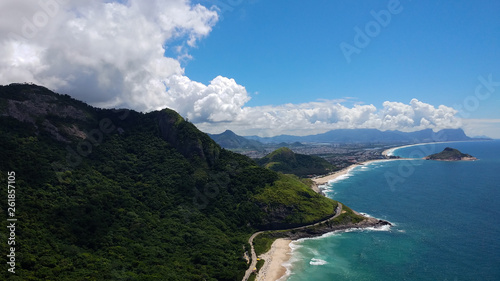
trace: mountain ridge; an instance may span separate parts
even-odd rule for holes
[[[385,144],[396,143],[412,143],[427,142],[450,141],[456,141],[473,140],[473,138],[468,137],[462,129],[443,129],[437,132],[430,129],[426,129],[413,132],[389,131],[381,131],[377,129],[336,129],[320,134],[304,136],[280,135],[281,136],[269,137],[246,136],[246,138],[259,141],[263,143],[279,143],[284,142],[288,143],[295,142],[324,143],[381,143]]]
[[[287,147],[282,147],[257,160],[258,164],[266,168],[279,172],[291,174],[301,177],[310,177],[314,175],[323,175],[332,172],[335,168],[334,166],[324,159],[318,156],[314,156],[295,153]]]
[[[232,130],[227,130],[222,133],[218,134],[207,134],[222,147],[228,149],[251,149],[259,151],[263,150],[263,145],[261,142],[243,137],[236,134]]]
[[[247,267],[243,257],[248,237],[256,230],[301,226],[316,222],[331,216],[338,203],[316,193],[297,178],[277,173],[259,166],[249,158],[222,148],[192,124],[170,109],[145,113],[128,110],[98,109],[65,95],[60,95],[40,86],[29,84],[12,84],[0,87],[0,144],[0,182],[7,183],[7,172],[15,170],[17,189],[15,195],[19,206],[16,216],[22,226],[16,237],[16,276],[13,280],[131,280],[240,280]],[[7,200],[1,200],[0,210],[7,211]],[[7,253],[7,243],[1,243],[0,251]],[[0,275],[7,279],[8,271],[3,271]]]

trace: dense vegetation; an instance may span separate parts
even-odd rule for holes
[[[248,139],[244,137],[236,135],[235,133],[229,130],[227,130],[220,134],[209,134],[210,137],[223,148],[235,150],[254,150],[261,151],[264,149],[263,144],[257,141]]]
[[[247,266],[242,257],[250,234],[259,229],[268,229],[284,225],[295,226],[317,221],[332,214],[336,202],[316,194],[298,179],[263,168],[247,157],[223,149],[171,109],[143,114],[132,111],[96,109],[69,97],[56,94],[42,87],[31,85],[0,86],[0,182],[6,187],[8,171],[16,171],[16,216],[18,223],[16,230],[16,275],[3,270],[0,279],[19,280],[240,280]],[[7,252],[7,234],[4,227],[0,234],[0,250],[4,257]],[[0,200],[1,216],[6,219],[7,200]]]
[[[306,155],[294,153],[292,150],[286,147],[282,147],[265,156],[257,161],[259,165],[270,169],[279,172],[296,175],[300,177],[305,177],[309,176],[326,174],[336,169],[335,167],[323,158],[316,156]]]

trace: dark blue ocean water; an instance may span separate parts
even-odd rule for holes
[[[395,154],[404,157],[421,157],[442,151],[447,145],[481,159],[473,162],[446,162],[419,160],[405,160],[377,162],[354,168],[349,175],[340,180],[330,184],[326,190],[327,196],[342,202],[355,210],[392,222],[396,226],[384,231],[367,230],[328,234],[319,238],[300,240],[292,243],[293,253],[288,265],[289,277],[283,278],[289,281],[306,280],[500,280],[500,141],[461,142],[408,147],[396,150]]]

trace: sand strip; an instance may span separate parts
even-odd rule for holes
[[[343,176],[347,174],[353,169],[358,166],[363,165],[374,162],[397,160],[395,159],[372,159],[374,160],[369,160],[357,163],[337,171],[331,174],[325,176],[313,178],[312,179],[318,186],[328,184],[328,182],[336,179],[341,176]]]
[[[279,238],[280,239],[275,240],[270,249],[267,253],[260,255],[260,258],[266,261],[262,268],[259,271],[256,280],[261,281],[275,281],[279,279],[286,274],[286,268],[282,265],[289,260],[291,253],[291,249],[289,245],[291,240]]]
[[[471,142],[469,141],[441,141],[439,142],[435,142],[419,143],[401,146],[391,148],[383,151],[382,154],[383,155],[387,157],[390,156],[392,156],[394,151],[401,148],[405,148],[409,147],[425,145],[438,144],[446,143],[450,143]]]

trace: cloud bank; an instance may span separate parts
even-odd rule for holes
[[[373,105],[355,105],[351,107],[347,107],[335,101],[325,101],[300,104],[290,104],[278,106],[244,107],[236,119],[225,126],[241,134],[246,135],[272,136],[281,134],[304,135],[321,133],[334,129],[347,128],[351,129],[358,128],[375,128],[381,130],[390,130],[413,131],[430,128],[436,131],[445,128],[458,128],[461,124],[461,120],[455,116],[458,112],[453,108],[441,105],[437,108],[413,98],[409,104],[385,101],[382,108],[378,109]],[[210,122],[205,122],[197,125],[204,131],[220,131],[221,125]]]
[[[0,85],[16,82],[30,82],[42,85],[101,107],[124,107],[142,111],[158,110],[167,107],[172,108],[207,132],[219,132],[228,128],[245,135],[255,134],[263,136],[286,134],[304,135],[339,128],[376,128],[382,130],[396,130],[411,131],[429,128],[437,130],[445,128],[457,128],[460,124],[454,109],[442,105],[437,107],[414,99],[408,104],[386,101],[379,109],[373,105],[355,105],[349,108],[336,101],[320,101],[301,104],[249,107],[244,105],[251,99],[245,88],[230,78],[217,76],[207,85],[192,80],[185,75],[181,62],[190,60],[189,49],[195,47],[198,41],[209,35],[220,16],[216,8],[193,4],[189,0],[147,1],[133,0],[116,2],[100,0],[64,0],[9,0],[0,2]],[[176,56],[166,58],[165,51]]]

